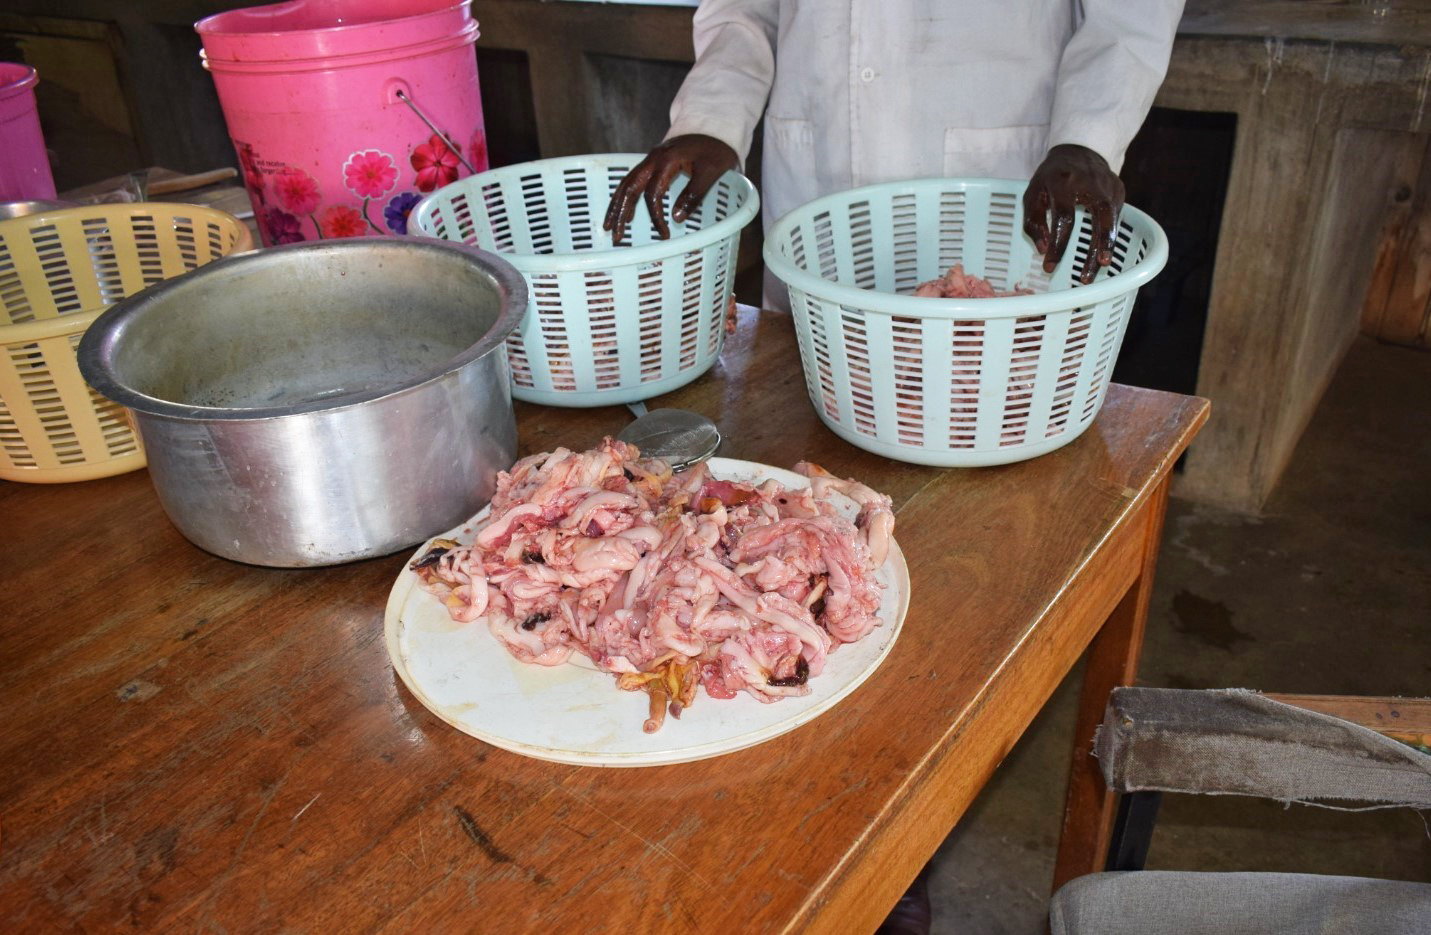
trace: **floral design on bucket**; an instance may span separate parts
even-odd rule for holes
[[[409,159],[415,176],[408,178],[400,158],[378,148],[360,148],[350,152],[341,165],[338,188],[329,168],[317,166],[317,176],[299,167],[263,157],[252,144],[234,141],[246,188],[255,207],[254,217],[268,246],[308,240],[409,232],[409,216],[424,194],[456,181],[461,173],[461,148],[449,144],[441,133],[434,133],[424,141],[411,146]],[[467,143],[481,171],[488,165],[485,134],[479,127]],[[339,196],[326,199],[318,178],[327,179],[329,192]],[[368,209],[374,203],[382,209],[378,218]]]
[[[361,212],[364,220],[374,232],[383,233],[382,228],[372,221],[368,213],[369,202],[374,199],[380,199],[388,194],[396,184],[399,172],[392,155],[377,150],[366,150],[352,153],[344,164],[344,184],[350,192],[363,199]]]
[[[396,184],[398,173],[393,156],[377,150],[367,150],[352,153],[344,165],[345,186],[359,198],[374,199],[384,197]]]
[[[413,209],[420,200],[419,196],[410,192],[402,192],[390,200],[384,210],[384,217],[389,229],[398,234],[406,234],[408,230],[408,220]]]
[[[302,231],[301,221],[293,215],[278,208],[270,208],[263,211],[262,222],[267,233],[270,243],[275,245],[280,244],[300,242],[306,239]]]
[[[347,204],[333,204],[323,209],[317,219],[322,236],[329,238],[357,237],[365,235],[369,224],[358,210]]]
[[[460,164],[457,153],[437,134],[433,134],[427,143],[416,146],[410,158],[411,165],[417,173],[416,185],[419,191],[427,193],[456,181]]]
[[[321,197],[316,180],[302,169],[290,166],[286,166],[275,174],[273,184],[274,191],[281,204],[293,215],[310,215],[318,209]]]

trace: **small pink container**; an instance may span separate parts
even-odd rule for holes
[[[203,60],[213,76],[228,128],[236,149],[263,242],[267,245],[336,237],[407,233],[407,215],[423,195],[488,166],[474,45],[479,33],[468,0],[292,0],[283,3],[236,10],[204,18],[195,25],[203,43]]]
[[[0,142],[0,201],[54,200],[56,192],[36,106],[34,88],[38,81],[37,70],[27,65],[0,61]]]

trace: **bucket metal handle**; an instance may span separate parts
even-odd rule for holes
[[[437,127],[402,88],[398,88],[393,92],[395,96],[414,112],[427,126],[433,133],[440,137],[456,157],[467,169],[472,174],[476,174],[477,170],[473,166],[462,154],[459,148],[447,133]]]

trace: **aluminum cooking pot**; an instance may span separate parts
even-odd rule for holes
[[[497,255],[451,242],[412,237],[368,237],[287,245],[226,257],[116,303],[89,327],[77,351],[81,373],[97,391],[132,410],[147,453],[150,474],[166,513],[188,539],[212,553],[246,563],[283,567],[326,565],[391,553],[460,523],[484,506],[495,489],[495,475],[516,460],[516,433],[504,345],[528,307],[524,278]]]

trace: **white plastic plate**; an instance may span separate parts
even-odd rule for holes
[[[898,637],[908,606],[910,582],[902,551],[892,542],[888,557],[876,574],[884,589],[879,612],[880,624],[860,642],[838,645],[828,657],[824,672],[810,680],[811,694],[764,704],[743,691],[731,700],[712,699],[701,689],[679,720],[668,716],[659,732],[643,733],[649,700],[646,693],[619,690],[612,674],[596,670],[586,658],[574,653],[572,661],[555,668],[518,662],[490,633],[484,622],[465,624],[454,622],[441,602],[420,587],[418,576],[405,566],[391,591],[385,614],[386,645],[396,673],[422,704],[447,723],[494,746],[543,760],[590,766],[649,766],[693,761],[736,751],[775,738],[829,711],[857,688],[884,660]],[[791,489],[808,486],[808,479],[791,471],[745,461],[713,457],[709,462],[712,475],[722,479],[759,482],[772,478]],[[487,517],[485,509],[469,522],[438,537],[470,542],[475,526]],[[846,499],[838,507],[852,519],[858,507]],[[425,543],[413,556],[423,555],[431,545]]]

